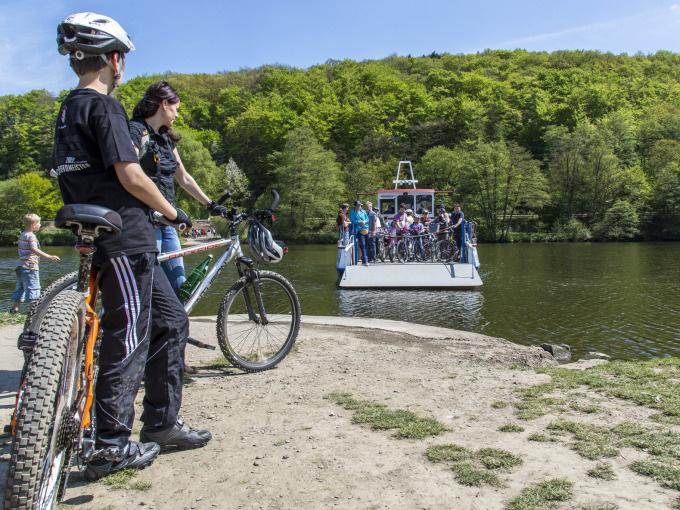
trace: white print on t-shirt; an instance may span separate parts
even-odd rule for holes
[[[53,177],[57,177],[62,174],[72,172],[84,170],[90,167],[89,162],[85,161],[76,161],[76,157],[67,157],[65,163],[58,166],[50,171],[50,175]]]

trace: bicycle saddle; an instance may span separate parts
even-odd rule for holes
[[[88,204],[71,204],[61,207],[57,213],[55,220],[55,226],[59,228],[72,228],[77,235],[83,229],[94,229],[96,234],[102,231],[115,234],[119,234],[122,229],[122,221],[118,213],[110,209],[101,206]]]

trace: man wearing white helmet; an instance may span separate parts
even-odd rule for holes
[[[150,207],[177,223],[191,224],[186,214],[169,203],[141,168],[130,137],[127,115],[118,101],[109,95],[123,79],[126,54],[135,48],[125,31],[114,19],[94,13],[77,13],[66,18],[58,27],[58,52],[69,57],[71,67],[79,78],[79,85],[63,100],[56,124],[52,174],[58,178],[64,204],[85,203],[100,205],[118,211],[124,224],[121,235],[103,235],[98,238],[94,264],[97,269],[105,312],[101,321],[102,334],[96,395],[98,453],[85,471],[87,479],[96,479],[123,468],[142,468],[152,463],[162,448],[193,448],[203,446],[212,438],[208,430],[194,430],[179,419],[183,371],[182,354],[188,333],[188,320],[185,312],[163,271],[157,270],[155,233],[149,219]],[[134,402],[143,374],[146,374],[143,422],[141,442],[129,441],[134,419]]]

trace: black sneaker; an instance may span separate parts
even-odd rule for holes
[[[151,441],[159,444],[162,450],[178,449],[176,450],[199,448],[204,446],[211,440],[212,436],[208,430],[201,430],[192,428],[180,419],[173,425],[159,430],[142,429],[140,436],[140,441]]]
[[[127,469],[143,469],[152,464],[160,452],[160,446],[153,442],[142,442],[130,441],[124,449],[122,455],[118,453],[118,447],[111,451],[109,455],[105,453],[101,453],[99,459],[91,461],[87,466],[84,475],[87,480],[94,481],[116,471]]]

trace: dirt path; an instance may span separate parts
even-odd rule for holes
[[[533,421],[517,422],[511,408],[495,409],[491,403],[512,400],[515,389],[548,381],[549,376],[516,368],[554,365],[547,353],[482,335],[388,321],[305,317],[297,348],[276,370],[251,375],[209,364],[219,353],[189,348],[192,363],[205,365],[185,388],[183,416],[191,425],[210,428],[215,439],[204,449],[164,455],[135,478],[138,489],[114,490],[103,482],[85,484],[76,480],[67,493],[66,508],[98,509],[107,508],[205,509],[220,508],[411,508],[502,509],[528,485],[548,478],[563,477],[574,482],[574,497],[558,508],[580,509],[589,504],[608,502],[636,510],[670,508],[678,494],[624,468],[634,453],[624,451],[624,458],[611,460],[618,479],[606,482],[588,477],[586,472],[595,465],[560,443],[538,443],[527,441],[529,433],[542,432],[555,415],[547,415]],[[501,476],[505,487],[467,487],[457,482],[452,471],[443,464],[432,464],[424,454],[428,446],[450,442],[472,449],[500,447],[522,457],[522,466]],[[435,418],[449,429],[445,434],[420,440],[393,438],[393,431],[377,431],[351,422],[353,413],[324,398],[330,392],[348,392],[358,399],[373,400]],[[13,347],[18,327],[0,328],[0,418],[6,423],[20,359]],[[642,413],[639,407],[611,399],[600,399],[608,421]],[[202,341],[214,343],[214,318],[192,319],[192,334]],[[509,422],[521,424],[526,430],[520,433],[498,432],[498,427]],[[3,487],[7,462],[1,462]]]

